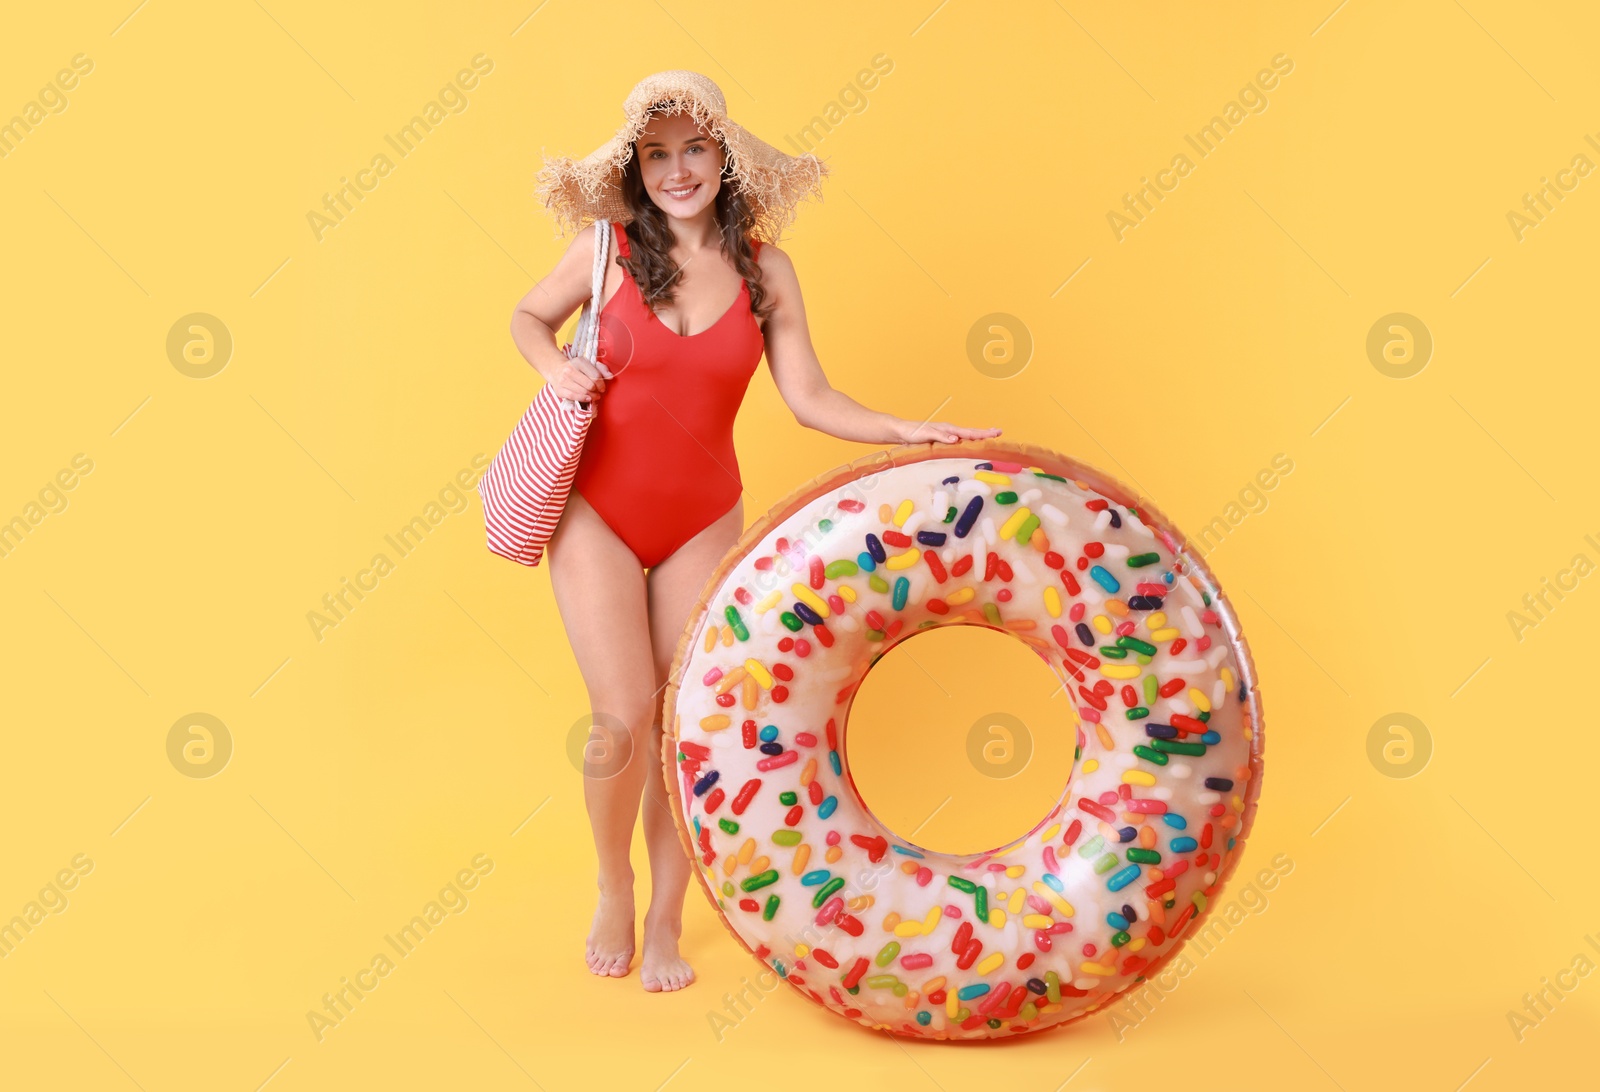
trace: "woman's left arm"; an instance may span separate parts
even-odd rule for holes
[[[766,356],[778,390],[800,425],[843,439],[872,444],[942,442],[998,437],[1000,428],[968,428],[937,421],[915,422],[868,408],[831,386],[817,358],[811,342],[797,276],[789,256],[770,244],[761,247],[762,285],[775,307],[764,323]]]

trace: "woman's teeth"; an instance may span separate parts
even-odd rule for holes
[[[699,183],[684,189],[667,189],[663,191],[669,196],[675,199],[685,199],[690,196],[699,188]]]

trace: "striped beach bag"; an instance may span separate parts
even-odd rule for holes
[[[596,411],[590,403],[558,398],[549,384],[541,389],[477,486],[484,510],[489,551],[530,568],[539,564],[566,502],[577,470],[584,441]],[[599,314],[612,231],[608,220],[597,222],[591,297],[580,317],[573,343],[563,348],[569,358],[584,357],[594,361],[598,350]],[[603,364],[602,375],[611,378]]]

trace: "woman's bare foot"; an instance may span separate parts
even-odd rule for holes
[[[690,965],[680,957],[678,943],[682,929],[681,915],[668,920],[664,916],[659,918],[652,912],[647,912],[643,936],[643,952],[640,977],[644,990],[651,992],[668,992],[683,989],[695,980],[695,973]]]
[[[599,884],[600,895],[591,930],[586,941],[586,963],[593,974],[621,978],[627,974],[635,950],[633,889],[631,880],[625,884]]]

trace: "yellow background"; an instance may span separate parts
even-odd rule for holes
[[[15,517],[81,452],[94,467],[0,564],[6,700],[0,919],[19,913],[79,853],[94,863],[69,899],[0,962],[0,1083],[11,1088],[233,1089],[829,1086],[1071,1088],[1525,1088],[1589,1075],[1600,979],[1589,977],[1519,1042],[1506,1016],[1600,934],[1589,842],[1590,661],[1599,590],[1587,578],[1519,641],[1505,617],[1600,538],[1592,465],[1594,253],[1600,234],[1600,177],[1585,181],[1519,242],[1505,216],[1600,133],[1595,15],[1573,2],[1533,9],[1499,0],[1104,7],[1043,2],[800,6],[737,17],[710,3],[341,6],[282,0],[227,5],[128,1],[13,9],[0,36],[0,119],[16,114],[79,52],[95,67],[1,164],[5,397],[0,402],[0,520]],[[1236,883],[1284,853],[1295,866],[1254,913],[1131,1032],[1101,1017],[990,1049],[894,1041],[845,1023],[784,989],[718,1037],[708,1016],[759,972],[691,889],[684,942],[700,981],[672,997],[589,976],[580,959],[594,898],[592,846],[566,735],[587,708],[543,569],[528,571],[487,553],[478,504],[450,514],[320,641],[305,618],[481,454],[494,453],[539,385],[506,331],[512,306],[564,247],[529,196],[542,151],[585,154],[615,128],[623,95],[646,72],[688,66],[720,82],[735,118],[782,147],[882,52],[894,67],[817,147],[834,172],[789,234],[819,355],[833,383],[874,409],[985,426],[1086,459],[1139,488],[1193,537],[1282,452],[1295,466],[1207,558],[1241,616],[1263,682],[1268,748],[1261,812]],[[991,634],[969,649],[938,634],[884,660],[853,723],[866,748],[872,709],[916,713],[882,720],[879,748],[914,739],[922,721],[1050,702],[1045,668]],[[795,425],[765,372],[754,381],[736,432],[750,520],[818,473],[868,451]],[[882,811],[910,817],[959,792],[924,834],[949,839],[1001,806],[1018,829],[1037,815],[1018,795],[983,797],[956,732],[939,729],[917,777],[883,781]],[[319,1043],[304,1016],[479,853],[494,866],[454,914]],[[320,242],[305,217],[480,52],[494,68],[439,128]],[[1251,116],[1120,242],[1106,217],[1279,53],[1295,65]],[[1398,311],[1432,331],[1432,360],[1409,380],[1382,375],[1365,350],[1374,322]],[[169,728],[194,711],[225,723],[235,750],[215,777],[184,777],[166,753]],[[192,312],[220,318],[234,347],[219,375],[193,380],[167,359],[168,330]],[[1019,319],[1036,347],[1014,378],[983,375],[965,349],[974,322],[996,312]],[[1369,732],[1398,711],[1424,724],[1432,760],[1410,779],[1369,758]],[[929,691],[920,649],[952,695]]]

